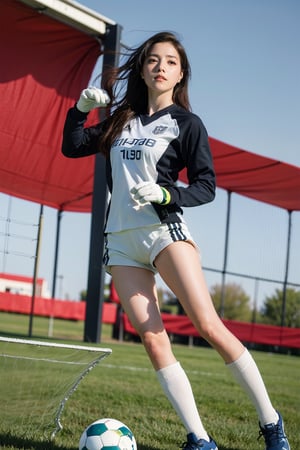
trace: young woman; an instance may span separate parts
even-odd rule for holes
[[[126,314],[137,331],[149,356],[163,390],[179,416],[187,432],[187,440],[182,448],[186,450],[217,450],[217,444],[208,434],[197,410],[190,383],[184,370],[174,356],[160,313],[154,276],[157,271],[179,301],[201,336],[220,354],[226,365],[251,399],[259,417],[260,434],[265,438],[266,450],[290,450],[283,426],[282,418],[272,405],[258,369],[250,354],[241,343],[224,325],[215,311],[203,274],[196,245],[182,216],[182,207],[192,207],[212,201],[215,195],[215,177],[206,129],[200,119],[191,112],[188,97],[188,82],[190,75],[190,66],[184,49],[173,33],[163,32],[155,35],[131,52],[127,60],[121,67],[113,69],[105,75],[104,90],[93,87],[83,90],[77,103],[68,113],[65,124],[62,149],[63,154],[68,157],[81,157],[101,152],[107,156],[107,181],[111,195],[105,231],[106,241],[104,263],[110,273]],[[94,107],[104,107],[109,104],[113,109],[112,115],[94,127],[84,128],[88,112]],[[184,167],[187,171],[189,185],[185,187],[175,185],[178,174]]]

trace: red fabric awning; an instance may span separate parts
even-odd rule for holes
[[[212,138],[210,140],[213,152],[214,160],[217,176],[217,182],[218,186],[225,189],[253,199],[289,210],[300,210],[300,168],[289,164],[278,161],[246,151],[245,151]]]
[[[210,137],[210,143],[213,155],[218,187],[269,204],[291,211],[300,210],[300,168],[289,164],[285,163],[247,151],[243,150]],[[183,172],[180,178],[182,182],[187,182],[186,172]]]
[[[14,0],[2,0],[0,20],[0,53],[1,57],[0,84],[1,107],[0,112],[0,191],[15,196],[65,210],[82,211],[89,211],[91,206],[91,195],[93,183],[93,159],[83,159],[79,161],[66,160],[60,152],[63,126],[67,110],[74,104],[81,90],[88,84],[91,74],[101,50],[99,42],[95,39],[62,23],[50,18],[27,6]],[[97,121],[97,112],[93,112],[89,117],[89,123]]]
[[[96,39],[42,14],[16,0],[2,0],[0,20],[0,53],[1,57],[0,84],[0,192],[32,201],[66,211],[83,212],[90,212],[94,173],[94,157],[73,160],[64,158],[61,153],[62,130],[67,110],[73,105],[80,92],[88,83],[100,51],[99,43]],[[217,176],[217,185],[232,192],[289,210],[300,210],[300,168],[254,154],[210,138]],[[90,113],[88,125],[97,121],[97,112]],[[186,182],[186,175],[184,171],[180,177],[180,181]]]

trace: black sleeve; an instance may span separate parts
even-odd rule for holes
[[[65,122],[63,131],[62,152],[64,156],[72,158],[82,157],[92,155],[98,152],[98,140],[101,133],[102,123],[92,127],[84,128],[84,125],[87,119],[87,113],[82,113],[75,106],[68,111]]]
[[[180,138],[180,150],[183,161],[187,171],[188,186],[173,186],[169,188],[171,196],[171,202],[183,207],[191,207],[211,202],[215,197],[216,183],[212,157],[208,139],[208,135],[204,125],[198,116],[191,114],[188,120],[182,126],[182,132]]]

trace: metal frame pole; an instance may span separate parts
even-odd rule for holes
[[[105,158],[99,152],[95,158],[94,182],[92,207],[90,246],[87,293],[84,335],[84,342],[100,342],[101,333],[102,311],[104,284],[104,272],[102,267],[102,263],[104,247],[104,238],[103,231],[105,222],[107,201],[107,191],[105,167]],[[103,67],[109,67],[116,66],[118,62],[120,43],[121,28],[119,24],[109,26],[105,41],[103,60]]]
[[[35,259],[34,265],[33,282],[32,290],[31,305],[29,324],[28,336],[32,338],[33,325],[34,309],[36,293],[36,289],[38,274],[39,261],[40,251],[40,246],[42,230],[43,222],[43,211],[44,205],[40,205],[39,223],[38,226],[37,241]]]
[[[53,312],[55,296],[56,289],[57,269],[58,261],[59,241],[60,237],[61,221],[63,211],[60,209],[57,213],[56,239],[55,246],[55,255],[54,259],[53,276],[52,285],[51,302],[52,300],[51,314],[49,318],[48,329],[48,337],[53,337],[54,316]]]
[[[291,238],[292,224],[292,211],[288,211],[288,227],[287,242],[286,259],[285,274],[283,286],[283,297],[282,301],[281,322],[281,327],[285,327],[286,306],[286,296],[287,292],[288,276],[289,269],[290,253]]]
[[[226,226],[225,237],[224,258],[223,262],[222,279],[221,293],[220,308],[219,314],[222,319],[224,317],[225,307],[225,293],[226,295],[225,288],[225,281],[227,266],[228,253],[229,233],[230,226],[231,204],[231,196],[232,192],[231,191],[227,191],[228,196],[227,199],[227,209]]]

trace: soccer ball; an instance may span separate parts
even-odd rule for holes
[[[125,424],[115,419],[109,418],[103,418],[94,422],[87,427],[82,434],[79,443],[79,450],[102,450],[137,450],[136,442],[132,432]]]

